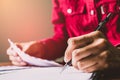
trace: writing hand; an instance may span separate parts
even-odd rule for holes
[[[68,62],[71,58],[72,60],[72,65],[76,68],[83,71],[84,72],[93,72],[99,70],[103,70],[107,68],[113,68],[120,67],[120,58],[119,60],[120,56],[120,50],[113,46],[105,37],[100,31],[95,31],[93,32],[92,32],[88,34],[82,36],[70,38],[68,41],[68,46],[65,53],[65,62]]]

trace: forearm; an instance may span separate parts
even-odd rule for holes
[[[38,41],[38,42],[39,45],[43,45],[40,47],[38,54],[39,54],[38,58],[39,57],[51,60],[58,58],[64,55],[65,50],[67,46],[68,35],[67,34],[66,28],[64,24],[56,24],[54,27],[54,32],[55,30],[54,35],[52,38],[49,38]],[[40,56],[41,55],[43,56]]]
[[[44,46],[44,52],[39,54],[44,54],[43,57],[43,58],[51,60],[53,60],[60,57],[64,56],[64,53],[67,46],[67,45],[66,41],[67,42],[64,38],[63,40],[61,39],[58,40],[53,38],[48,38],[50,39],[46,39],[41,41]]]

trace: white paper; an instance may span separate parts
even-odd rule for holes
[[[16,70],[29,68],[30,67],[20,66],[0,66],[0,72],[5,71],[12,70]]]
[[[26,69],[30,68],[32,67],[26,66],[28,67],[24,66],[0,66],[0,75],[6,74],[10,73],[14,71]]]
[[[0,75],[0,80],[89,80],[90,76],[91,78],[92,73],[82,73],[82,72],[77,70],[72,67],[68,67],[61,75],[60,72],[62,68],[63,67],[47,67],[43,68],[45,67],[39,68],[39,67],[37,68],[33,68],[21,70],[16,71],[8,74]]]
[[[29,55],[22,51],[9,39],[8,38],[8,43],[9,41],[10,45],[17,54],[18,52],[18,54],[21,58],[22,60],[30,64],[30,65],[41,66],[50,66],[48,67],[53,66],[63,66],[53,61],[49,61],[44,59],[34,57]]]

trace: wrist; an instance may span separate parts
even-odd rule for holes
[[[108,61],[109,65],[109,68],[116,69],[120,68],[120,47],[114,47],[116,48],[112,50],[110,54],[111,55]]]

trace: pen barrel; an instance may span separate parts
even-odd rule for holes
[[[109,13],[106,18],[102,21],[100,22],[95,30],[96,31],[101,29],[109,20],[112,14],[113,13]]]

